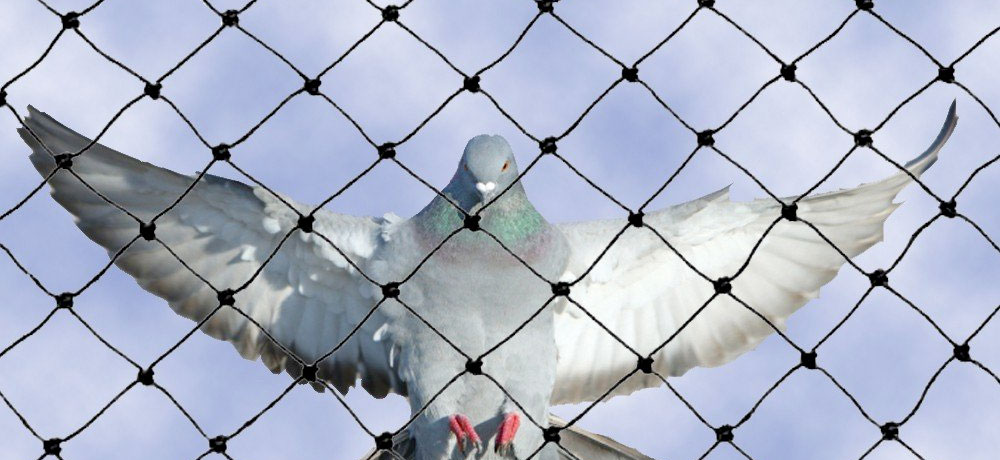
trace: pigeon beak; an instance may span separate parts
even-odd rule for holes
[[[484,198],[490,195],[496,188],[496,182],[476,182],[476,188]]]

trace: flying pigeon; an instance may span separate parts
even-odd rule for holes
[[[796,209],[771,199],[731,202],[726,189],[655,212],[618,219],[552,225],[537,211],[524,191],[511,147],[502,136],[479,135],[468,141],[451,181],[414,217],[355,217],[303,204],[261,188],[204,173],[200,180],[146,163],[91,141],[32,107],[19,133],[32,150],[30,161],[51,186],[54,199],[74,215],[78,228],[113,255],[115,264],[213,338],[229,341],[245,359],[261,360],[274,374],[283,371],[321,390],[328,386],[344,394],[357,383],[377,398],[393,392],[406,397],[415,417],[405,430],[379,441],[380,457],[420,460],[453,459],[572,458],[615,459],[645,459],[643,455],[608,439],[549,420],[550,405],[595,401],[661,385],[661,377],[679,376],[695,366],[719,366],[754,348],[833,278],[844,263],[882,239],[884,221],[896,207],[894,195],[932,165],[957,123],[954,102],[937,137],[928,149],[887,179],[846,190],[782,200]],[[54,155],[84,151],[74,158]],[[765,233],[752,258],[744,262]]]

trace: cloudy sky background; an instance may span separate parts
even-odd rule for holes
[[[135,369],[92,337],[76,319],[61,310],[44,328],[0,359],[0,390],[43,437],[62,437],[77,429],[135,377]],[[911,410],[932,373],[951,355],[951,346],[921,317],[895,296],[878,290],[819,352],[819,360],[879,423],[899,419]],[[639,206],[675,170],[695,145],[695,138],[636,84],[617,86],[558,147],[571,163],[629,207]],[[408,133],[462,83],[458,75],[395,24],[387,24],[323,78],[322,90],[352,115],[376,142],[395,141]],[[703,10],[682,32],[640,66],[640,77],[696,129],[715,128],[779,70],[776,62],[716,14]],[[542,17],[510,57],[483,75],[482,86],[532,134],[542,137],[563,132],[620,73],[618,66],[582,42],[551,17]],[[830,42],[799,63],[798,75],[849,129],[870,128],[937,73],[928,58],[873,18],[860,13]],[[349,122],[320,98],[303,95],[292,100],[233,154],[236,163],[266,184],[303,202],[320,202],[373,161],[376,154]],[[854,143],[797,84],[778,80],[716,137],[718,147],[745,166],[778,196],[799,194],[819,180]],[[237,30],[229,29],[165,81],[163,89],[211,144],[238,139],[302,82],[286,65]],[[965,221],[941,219],[924,232],[891,276],[892,285],[924,310],[956,341],[963,341],[999,303],[1000,255]],[[736,443],[754,458],[857,459],[880,435],[827,379],[815,372],[798,371],[773,393],[736,435]],[[238,356],[230,346],[198,333],[156,367],[156,376],[210,435],[230,433],[280,393],[289,380]],[[8,101],[23,115],[30,103],[87,136],[95,136],[127,101],[142,93],[142,83],[100,57],[75,34],[66,34],[38,67],[8,89]],[[960,123],[938,162],[923,179],[941,197],[951,196],[974,169],[1000,152],[1000,128],[983,108],[956,86],[938,83],[904,107],[873,137],[877,147],[900,163],[924,150],[937,133],[949,103],[957,99]],[[81,28],[99,47],[150,80],[160,76],[215,30],[220,20],[199,1],[118,1],[109,1],[81,19]],[[925,458],[987,459],[1000,449],[1000,388],[990,376],[971,365],[954,362],[940,375],[916,416],[900,430],[902,438]],[[301,458],[307,456],[353,460],[373,444],[333,397],[300,386],[228,446],[236,459]],[[377,10],[362,1],[261,0],[241,17],[240,24],[282,53],[308,76],[320,72],[381,19]],[[161,392],[141,386],[133,389],[63,449],[65,459],[194,458],[208,445]],[[469,74],[500,56],[537,11],[533,3],[418,0],[401,12],[401,20]],[[74,291],[98,272],[108,260],[104,251],[84,237],[44,190],[0,223],[0,241],[53,292]],[[75,311],[124,353],[145,366],[193,327],[114,267],[75,301]],[[667,389],[647,390],[600,405],[578,423],[660,458],[696,459],[715,438]],[[399,159],[437,187],[448,182],[466,139],[482,132],[505,135],[524,165],[538,149],[481,95],[463,93],[397,151]],[[656,45],[694,9],[696,2],[565,1],[555,9],[568,23],[622,61],[631,62]],[[672,383],[714,426],[736,422],[799,355],[773,336],[755,351],[720,369],[695,369]],[[876,11],[944,62],[951,62],[1000,23],[1000,6],[990,0],[945,2],[876,1]],[[854,9],[854,1],[782,1],[766,2],[719,1],[717,7],[788,62],[831,32]],[[144,99],[120,116],[100,142],[138,158],[188,174],[203,168],[211,154],[165,102]],[[623,216],[624,212],[553,158],[546,158],[523,180],[536,206],[553,222]],[[33,0],[0,2],[0,81],[6,81],[36,60],[60,27],[58,19]],[[362,215],[413,214],[434,194],[393,164],[382,164],[328,206],[333,211]],[[869,281],[848,267],[788,323],[788,335],[802,347],[812,347],[857,301]],[[4,347],[41,322],[54,303],[4,257],[0,262],[0,346]],[[654,208],[694,198],[731,183],[735,200],[765,195],[750,179],[712,151],[702,151],[654,203]],[[886,240],[855,260],[867,270],[888,266],[916,228],[937,212],[937,202],[913,185],[899,196],[906,203],[887,221]],[[12,207],[40,182],[6,108],[0,116],[0,211]],[[993,37],[956,66],[956,77],[995,110],[1000,109],[1000,39]],[[1000,166],[980,172],[958,199],[958,208],[997,241],[1000,224],[995,202]],[[353,390],[346,399],[375,433],[394,429],[405,421],[408,408],[399,396],[378,400]],[[853,186],[892,174],[893,167],[867,149],[854,154],[819,190]],[[0,459],[36,458],[43,450],[10,410],[0,405]],[[973,357],[1000,371],[1000,327],[995,320],[970,343]],[[874,459],[913,458],[898,443],[885,443],[869,456]],[[82,10],[84,0],[49,0],[58,11]],[[724,444],[707,457],[716,460],[742,457]],[[239,179],[237,172],[222,164],[211,173]],[[572,416],[583,407],[559,407],[555,412]],[[240,6],[236,2],[217,0],[218,10]]]

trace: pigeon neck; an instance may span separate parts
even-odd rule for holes
[[[480,213],[480,225],[485,229],[505,243],[516,243],[540,231],[546,224],[545,220],[537,211],[527,198],[520,183],[515,185]],[[448,186],[442,192],[448,199],[438,195],[416,216],[426,230],[433,235],[440,236],[449,234],[464,225],[464,216],[455,206],[455,203],[468,213],[474,214],[483,206],[472,196],[453,193],[452,187]]]

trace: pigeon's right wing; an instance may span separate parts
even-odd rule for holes
[[[782,207],[772,198],[743,203],[729,201],[726,190],[647,215],[644,228],[629,228],[625,219],[597,221],[560,225],[571,247],[567,278],[581,280],[572,286],[570,297],[585,309],[567,303],[554,319],[558,356],[556,380],[552,398],[553,404],[589,401],[662,384],[658,376],[641,372],[637,354],[654,358],[641,367],[664,376],[679,376],[695,366],[720,366],[751,349],[784,324],[785,318],[818,294],[820,287],[831,280],[844,263],[882,239],[883,223],[896,206],[892,200],[900,190],[931,165],[957,123],[954,103],[938,136],[926,152],[906,164],[907,172],[900,172],[884,180],[850,189],[801,198],[797,205],[798,222],[782,219]],[[746,306],[725,294],[729,288]],[[715,283],[724,277],[734,277],[731,283]],[[609,251],[605,249],[625,229]],[[691,266],[710,279],[703,279]],[[634,377],[618,382],[633,372]]]
[[[297,230],[299,216],[286,202],[305,214],[313,210],[259,188],[207,174],[182,198],[195,179],[126,156],[97,143],[72,160],[71,170],[60,169],[48,180],[54,199],[74,215],[79,229],[113,255],[129,245],[115,260],[116,265],[136,278],[141,287],[165,299],[175,312],[200,323],[201,330],[215,338],[231,342],[245,359],[260,358],[272,372],[286,371],[297,378],[303,367],[289,353],[308,365],[339,346],[338,350],[318,365],[318,376],[345,393],[360,377],[363,387],[378,398],[391,391],[405,395],[406,389],[391,363],[392,343],[378,338],[376,331],[388,320],[374,307],[380,296],[373,296],[374,286],[357,271],[382,242],[381,233],[388,224],[385,220],[341,215],[319,210],[314,215],[313,234]],[[32,107],[19,133],[33,151],[29,159],[44,177],[57,166],[51,154],[80,151],[91,142]],[[140,237],[140,224],[128,213],[145,222],[171,208],[155,220],[154,241]],[[216,292],[236,290],[233,306],[223,305],[226,296]]]

